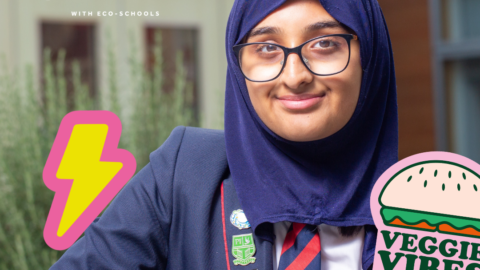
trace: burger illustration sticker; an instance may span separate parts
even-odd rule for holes
[[[480,270],[480,165],[473,161],[461,155],[445,152],[427,152],[405,158],[395,164],[382,174],[373,188],[370,201],[373,218],[378,231],[374,261],[373,270],[387,269],[454,270]]]

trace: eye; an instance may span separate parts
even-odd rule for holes
[[[264,44],[262,45],[257,48],[257,52],[264,53],[268,53],[273,52],[279,49],[277,46],[270,44]]]
[[[316,48],[328,48],[336,46],[336,45],[333,41],[329,40],[321,40],[317,42],[316,42],[313,47]]]

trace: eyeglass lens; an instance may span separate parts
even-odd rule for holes
[[[302,51],[303,60],[309,69],[314,73],[318,75],[327,75],[342,71],[348,63],[349,57],[349,48],[347,40],[341,36],[329,36],[313,40],[303,46]],[[266,81],[275,78],[282,70],[283,62],[285,58],[284,52],[282,48],[274,44],[268,44],[251,44],[243,47],[239,53],[239,60],[242,71],[247,78],[254,81]]]

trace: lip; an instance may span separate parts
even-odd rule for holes
[[[278,96],[278,100],[288,109],[297,111],[298,110],[305,110],[310,108],[317,104],[322,100],[323,100],[326,95],[326,93],[321,93],[319,94],[310,94],[290,95],[286,95],[279,97]]]

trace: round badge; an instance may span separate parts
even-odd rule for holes
[[[237,209],[239,210],[234,210],[231,215],[230,218],[231,223],[236,227],[241,230],[250,228],[250,224],[247,219],[242,209]]]

